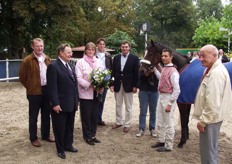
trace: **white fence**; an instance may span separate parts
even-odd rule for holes
[[[22,60],[23,59],[17,59],[9,60],[11,59],[8,59],[4,60],[0,60],[1,76],[1,77],[5,75],[5,78],[0,78],[0,82],[4,81],[9,82],[11,80],[17,80],[19,79],[18,74],[19,66]]]
[[[22,61],[22,59],[15,59],[11,60],[8,59],[4,60],[0,60],[0,70],[1,68],[0,73],[0,82],[9,82],[11,80],[17,80],[19,79],[18,75],[19,67]],[[72,58],[70,62],[71,64],[75,65],[77,60],[76,58]],[[12,75],[13,73],[13,75],[14,76],[10,75],[10,71]],[[52,59],[53,62],[56,59]],[[5,75],[5,77],[3,78],[1,78],[3,76]],[[16,61],[17,63],[17,64],[15,63]],[[11,66],[12,64],[12,68]]]

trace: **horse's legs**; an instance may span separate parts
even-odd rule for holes
[[[181,149],[186,142],[189,137],[189,129],[188,125],[190,112],[191,106],[191,104],[182,104],[178,103],[179,112],[180,112],[181,128],[181,136],[180,143],[178,145],[179,149],[180,147]]]

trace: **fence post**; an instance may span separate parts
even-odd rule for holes
[[[9,76],[9,59],[6,59],[6,77],[8,80]],[[9,80],[6,81],[9,82]]]

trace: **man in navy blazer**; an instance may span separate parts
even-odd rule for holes
[[[138,69],[139,61],[138,57],[130,53],[130,51],[131,45],[129,41],[123,41],[121,44],[121,54],[119,54],[114,57],[112,71],[112,77],[115,80],[111,83],[110,90],[115,93],[116,109],[116,124],[112,127],[113,129],[118,128],[124,125],[123,131],[125,132],[125,133],[129,131],[129,128],[131,124],[132,116],[133,92],[134,93],[138,92],[137,91],[138,75]],[[122,112],[123,101],[125,101],[125,119],[123,119]]]
[[[71,60],[72,52],[71,47],[67,44],[61,44],[58,48],[58,59],[54,62],[48,66],[47,73],[47,84],[49,97],[52,108],[51,114],[52,118],[52,122],[56,145],[58,156],[63,159],[66,159],[65,151],[74,152],[74,153],[78,151],[78,149],[74,148],[72,144],[73,144],[73,134],[75,118],[75,114],[77,110],[78,96],[77,86],[77,82],[75,72],[73,67],[67,63]]]

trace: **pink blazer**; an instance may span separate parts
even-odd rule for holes
[[[91,86],[90,75],[91,74],[93,70],[87,62],[86,62],[84,58],[78,60],[76,64],[76,70],[75,68],[78,84],[79,98],[82,99],[87,99],[92,100],[93,98],[94,92],[94,88]],[[97,59],[97,68],[102,69],[103,69],[103,64],[101,60],[99,59]]]

